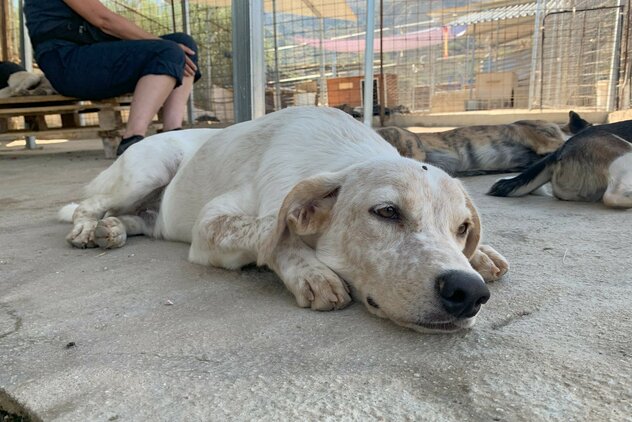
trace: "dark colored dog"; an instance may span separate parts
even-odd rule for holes
[[[555,152],[537,162],[516,177],[500,180],[493,185],[488,194],[494,196],[523,196],[535,190],[546,183],[551,182],[553,193],[556,197],[563,200],[596,202],[602,200],[606,206],[621,208],[632,208],[632,120],[615,123],[589,127],[571,138]]]

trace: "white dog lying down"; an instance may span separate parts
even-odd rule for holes
[[[64,207],[59,217],[75,224],[67,239],[74,247],[121,247],[128,236],[142,234],[158,238],[191,243],[189,261],[233,270],[254,262],[274,270],[294,295],[299,306],[320,310],[342,309],[352,298],[365,304],[371,313],[419,331],[452,331],[472,326],[481,305],[490,297],[484,282],[498,279],[509,269],[506,260],[491,247],[478,245],[481,231],[479,215],[460,182],[437,168],[403,157],[377,134],[340,110],[297,106],[221,130],[202,129],[163,133],[136,144],[86,187],[87,200]]]

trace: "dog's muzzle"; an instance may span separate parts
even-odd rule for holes
[[[481,305],[485,304],[490,297],[490,292],[481,277],[476,274],[456,270],[443,273],[437,277],[436,284],[441,303],[445,311],[449,314],[460,319],[470,318],[474,316],[479,312]]]

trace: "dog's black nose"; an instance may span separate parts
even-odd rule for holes
[[[490,296],[490,292],[481,278],[477,275],[462,271],[454,271],[446,272],[437,277],[437,289],[444,309],[450,314],[459,318],[469,318],[475,316],[478,312],[481,305],[487,302]]]

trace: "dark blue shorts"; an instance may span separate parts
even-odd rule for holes
[[[83,45],[67,44],[38,55],[38,64],[55,89],[61,94],[78,98],[95,100],[109,98],[133,92],[139,79],[146,75],[169,75],[176,79],[176,87],[181,85],[184,74],[185,54],[178,44],[184,44],[197,53],[190,58],[197,65],[198,60],[196,43],[191,37],[183,33],[175,33],[161,36],[162,40],[125,40]],[[202,76],[198,69],[195,76],[195,82]]]

